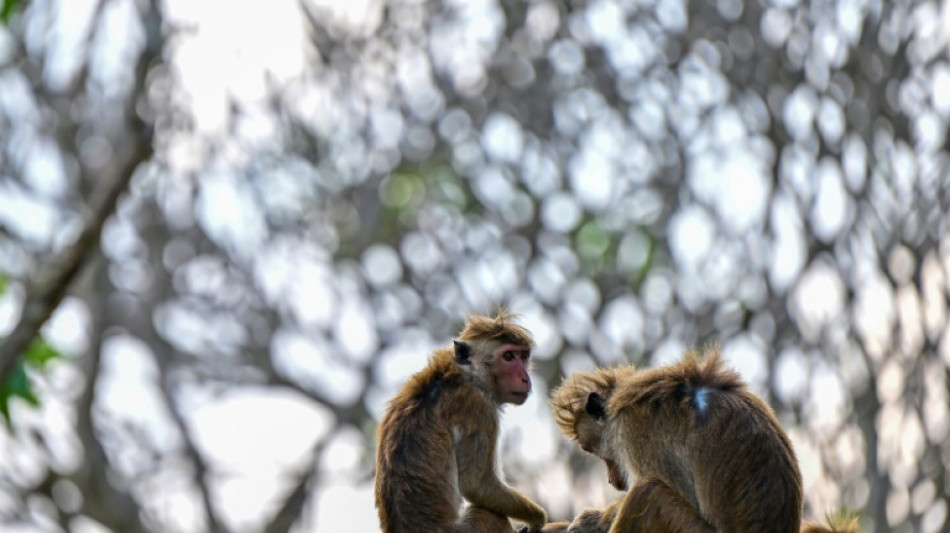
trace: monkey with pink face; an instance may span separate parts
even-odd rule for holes
[[[546,521],[546,513],[540,506],[499,479],[496,452],[500,408],[506,404],[523,405],[531,391],[531,380],[528,373],[533,339],[528,331],[513,321],[514,316],[501,311],[496,317],[472,316],[452,347],[436,350],[423,370],[415,374],[391,401],[378,429],[375,494],[380,523],[384,533],[501,533],[514,531],[508,517],[524,522],[529,531],[541,531]],[[565,523],[553,526],[543,531],[564,531]],[[463,499],[468,503],[463,512]]]

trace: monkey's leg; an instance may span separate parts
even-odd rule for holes
[[[691,503],[674,490],[657,478],[647,477],[639,481],[628,493],[610,531],[614,533],[715,533],[715,529],[705,521]]]
[[[505,517],[494,513],[484,508],[470,505],[466,509],[460,521],[457,529],[458,533],[514,533],[514,530],[509,520]]]

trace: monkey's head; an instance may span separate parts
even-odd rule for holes
[[[468,318],[466,327],[455,342],[455,360],[463,369],[467,369],[480,385],[490,390],[498,404],[510,403],[520,405],[526,401],[531,391],[531,380],[529,374],[531,351],[533,340],[528,330],[513,322],[514,316],[503,312],[494,317],[472,316]]]
[[[584,451],[592,454],[604,460],[606,465],[609,483],[618,490],[624,491],[628,488],[626,477],[623,470],[610,452],[610,448],[606,443],[607,399],[603,396],[596,392],[591,392],[585,405],[585,413],[578,417],[575,429],[579,446]]]
[[[606,442],[607,402],[618,380],[635,372],[634,366],[598,369],[593,373],[576,372],[552,392],[551,403],[554,409],[555,419],[562,433],[572,440],[576,441],[582,450],[598,457],[605,461],[610,484],[619,490],[627,490],[627,481],[623,470]]]

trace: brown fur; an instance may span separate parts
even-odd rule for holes
[[[792,446],[769,406],[748,391],[738,373],[725,369],[717,348],[712,347],[703,356],[690,350],[681,361],[665,367],[636,371],[630,366],[576,374],[553,392],[552,403],[558,424],[563,433],[608,463],[620,464],[624,475],[638,480],[622,500],[602,511],[586,510],[572,524],[570,532],[581,533],[608,531],[615,532],[800,532],[803,505],[801,476]],[[857,531],[852,522],[828,525],[841,529],[801,529],[812,533]]]
[[[508,516],[528,523],[532,531],[539,530],[547,518],[542,508],[500,480],[497,475],[496,452],[500,406],[498,383],[504,362],[493,358],[495,349],[508,344],[530,347],[533,343],[530,333],[513,322],[513,316],[503,312],[495,317],[471,317],[459,338],[471,352],[471,362],[459,362],[458,355],[450,347],[435,351],[426,368],[414,375],[391,401],[378,429],[376,502],[383,533],[462,532],[496,533],[513,531]],[[463,496],[470,506],[459,516]]]
[[[846,514],[834,517],[828,515],[824,524],[809,521],[805,522],[800,533],[857,533],[859,529],[858,518],[850,515]]]
[[[607,398],[614,389],[618,380],[624,377],[634,376],[636,369],[632,366],[619,367],[598,369],[591,373],[576,373],[569,379],[564,381],[561,386],[552,392],[551,403],[554,409],[555,420],[561,432],[571,440],[578,440],[579,436],[576,425],[580,415],[584,413],[589,394],[596,391]]]
[[[516,315],[501,311],[494,317],[490,317],[475,315],[468,316],[466,326],[459,336],[459,340],[468,341],[476,340],[506,343],[529,347],[534,345],[533,337],[529,331],[515,322]]]

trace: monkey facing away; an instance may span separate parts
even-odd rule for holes
[[[574,519],[567,531],[574,533],[680,532],[809,533],[857,532],[856,520],[846,518],[826,526],[812,523],[802,524],[802,479],[791,444],[769,406],[748,390],[738,373],[725,369],[718,348],[708,348],[703,355],[690,350],[681,361],[668,366],[642,370],[627,366],[574,374],[552,393],[551,401],[560,430],[584,450],[605,460],[611,485],[626,491],[628,482],[635,481],[625,497],[602,510],[587,509]]]
[[[514,316],[500,311],[496,317],[471,316],[453,348],[437,349],[425,368],[411,377],[403,388],[391,401],[378,429],[375,495],[380,522],[384,533],[500,533],[513,531],[509,517],[525,522],[530,531],[540,531],[546,520],[546,513],[541,507],[499,479],[496,452],[500,409],[505,404],[523,405],[531,391],[531,382],[528,372],[533,338],[527,330],[513,322]],[[459,516],[464,497],[469,506]]]

